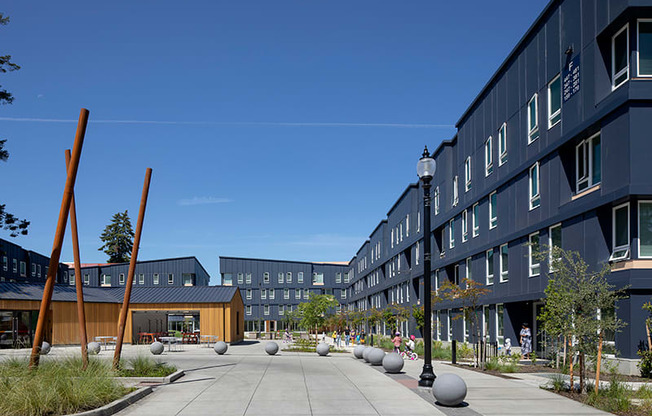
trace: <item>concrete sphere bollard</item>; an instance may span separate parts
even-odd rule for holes
[[[46,355],[50,352],[51,348],[51,346],[48,342],[44,341],[42,344],[40,351],[41,356],[42,355]]]
[[[221,355],[225,354],[228,348],[228,345],[223,341],[219,341],[214,344],[214,350],[217,354]]]
[[[369,360],[368,356],[371,351],[373,348],[374,347],[365,346],[363,350],[363,351],[362,355],[365,362],[369,362]]]
[[[402,357],[397,353],[389,353],[383,358],[382,363],[383,367],[387,373],[400,373],[404,365],[404,361]]]
[[[155,341],[150,346],[150,352],[154,355],[158,355],[162,354],[164,350],[164,346],[161,342]]]
[[[367,348],[368,347],[361,345],[359,345],[354,348],[353,353],[356,358],[361,359],[363,358],[363,352],[365,348]]]
[[[330,346],[328,344],[321,342],[323,343],[319,343],[316,348],[316,352],[321,356],[327,356],[330,350]]]
[[[463,401],[467,393],[467,387],[462,378],[455,374],[450,373],[446,373],[438,376],[435,380],[432,387],[432,393],[436,400],[441,404],[447,406],[457,406]]]
[[[278,344],[275,342],[268,342],[265,346],[265,350],[267,354],[271,355],[275,355],[278,352],[279,348]]]
[[[89,342],[87,346],[87,350],[88,354],[92,355],[96,355],[100,353],[101,349],[101,345],[97,342]]]
[[[384,351],[378,348],[372,348],[368,355],[369,361],[372,366],[378,366],[382,365],[383,360],[385,356],[386,355]]]

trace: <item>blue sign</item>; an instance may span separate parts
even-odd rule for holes
[[[564,102],[568,101],[573,95],[580,91],[580,54],[574,57],[562,71],[562,79],[563,85],[562,89]]]

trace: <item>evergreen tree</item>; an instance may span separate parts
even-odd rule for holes
[[[128,215],[128,211],[121,213],[116,213],[113,217],[111,223],[105,227],[104,231],[100,237],[101,241],[105,244],[97,250],[103,251],[109,256],[108,263],[120,263],[130,261],[130,255],[133,245],[134,232]]]
[[[29,221],[23,219],[19,219],[12,214],[5,211],[5,205],[0,203],[0,228],[10,231],[10,237],[15,237],[21,234],[25,236],[28,232]],[[0,73],[4,73],[18,70],[21,67],[11,61],[11,55],[0,55]],[[0,104],[11,104],[13,100],[12,94],[0,86]],[[0,161],[5,161],[9,158],[9,153],[4,147],[6,140],[0,140]],[[0,12],[0,26],[6,25],[9,21],[9,17],[5,16]]]

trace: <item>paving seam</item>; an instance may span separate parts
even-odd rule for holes
[[[180,413],[193,402],[198,397],[207,389],[211,387],[230,372],[231,371],[241,362],[243,358],[240,358],[235,365],[230,368],[223,374],[219,377],[215,378],[214,382],[209,385],[203,389],[191,400],[186,403],[186,405],[181,408],[177,413],[177,415]],[[174,384],[175,383],[171,383],[170,385]]]
[[[450,407],[437,405],[431,392],[431,388],[421,387],[414,389],[407,386],[403,385],[429,403],[438,410],[448,416],[482,416],[482,414],[469,408],[469,405],[462,407]],[[396,381],[400,379],[409,379],[417,381],[418,380],[404,372],[399,374],[393,374],[385,372],[383,366],[370,366],[371,368],[383,374],[393,380]],[[354,358],[354,360],[359,361],[358,359]]]
[[[266,367],[255,388],[248,402],[244,412],[243,415],[246,415],[247,412],[259,387],[269,368],[271,366],[272,360],[271,356],[269,356],[268,362]]]
[[[303,360],[302,360],[300,355],[298,355],[299,360],[301,367],[302,372],[304,381],[304,385],[306,389],[306,393],[310,410],[310,415],[312,416],[313,415],[312,406],[310,398],[310,391],[308,388],[307,383],[305,370],[303,364]]]
[[[359,392],[379,416],[381,415],[379,411],[378,410],[359,388],[356,383],[355,383],[337,366],[335,364],[334,360],[331,360],[331,365],[339,371]]]

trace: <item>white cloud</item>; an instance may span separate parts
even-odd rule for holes
[[[189,199],[182,199],[178,201],[178,205],[184,206],[203,205],[210,204],[229,203],[234,201],[228,198],[208,197],[200,197],[196,196]]]

